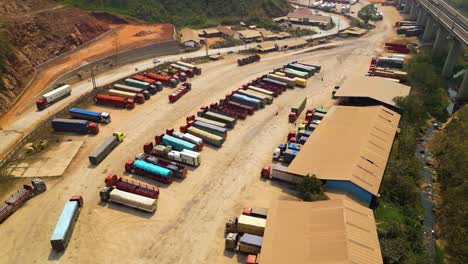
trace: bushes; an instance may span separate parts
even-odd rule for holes
[[[300,198],[305,201],[312,201],[325,200],[327,199],[324,193],[322,182],[314,175],[311,176],[307,175],[296,185],[297,192]]]
[[[8,57],[11,51],[11,45],[9,39],[8,33],[5,31],[1,29],[1,24],[0,26],[0,85],[3,86],[2,77],[5,70],[5,64]]]

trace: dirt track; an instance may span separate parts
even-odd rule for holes
[[[286,121],[290,106],[298,96],[308,96],[308,108],[329,104],[332,88],[346,77],[365,74],[369,65],[370,56],[390,32],[394,20],[387,20],[365,38],[338,43],[338,48],[303,54],[292,52],[271,54],[263,57],[261,62],[242,67],[236,66],[235,57],[203,65],[204,74],[193,81],[193,90],[174,104],[167,104],[167,96],[171,90],[166,89],[146,103],[131,111],[104,108],[111,112],[113,122],[103,128],[98,136],[67,136],[63,139],[86,140],[84,145],[63,178],[47,181],[49,191],[32,200],[0,226],[2,236],[12,238],[0,240],[0,258],[5,263],[43,263],[49,260],[58,260],[62,263],[236,263],[243,258],[223,251],[224,245],[222,231],[225,219],[238,214],[243,206],[269,206],[274,199],[292,199],[291,190],[277,183],[259,180],[259,169],[270,160],[272,151],[278,143],[282,142],[290,126]],[[274,100],[273,104],[238,123],[229,134],[225,145],[219,149],[205,148],[202,153],[202,165],[189,173],[188,178],[168,186],[161,185],[161,194],[156,212],[153,216],[124,207],[100,202],[98,192],[103,185],[103,177],[110,172],[122,174],[124,162],[142,150],[142,144],[165,129],[181,125],[187,115],[192,114],[201,106],[218,100],[231,90],[251,79],[291,60],[295,60],[322,65],[322,72],[310,79],[308,88],[289,90]],[[49,239],[66,198],[75,193],[83,194],[85,205],[76,225],[69,246],[63,255],[51,253]],[[87,156],[94,146],[114,131],[122,131],[129,136],[102,164],[95,168],[89,167]],[[392,7],[382,9],[397,14]],[[105,109],[93,105],[92,109]],[[142,178],[134,177],[143,181],[153,182]]]

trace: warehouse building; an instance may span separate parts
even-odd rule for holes
[[[206,28],[208,29],[203,29],[198,32],[199,36],[202,37],[207,38],[216,37],[220,37],[221,35],[220,31],[216,28]]]
[[[344,82],[335,94],[334,97],[338,98],[338,104],[342,105],[357,106],[363,106],[382,105],[393,110],[398,112],[400,110],[396,103],[396,98],[409,96],[411,87],[401,84],[394,80],[376,77],[362,77],[356,77]]]
[[[261,33],[255,30],[247,29],[248,30],[242,30],[237,32],[239,33],[241,39],[247,42],[258,42],[262,41],[262,37]]]
[[[257,28],[256,31],[260,32],[261,36],[262,34],[263,40],[273,40],[277,39],[277,35],[274,33],[270,31],[265,29],[266,28]]]
[[[333,23],[331,17],[329,16],[317,15],[309,13],[297,12],[290,12],[286,16],[273,19],[274,22],[281,23],[288,22],[286,23],[294,24],[314,26],[317,26],[325,30],[331,29],[333,27]]]
[[[217,27],[217,29],[220,33],[222,37],[227,38],[231,38],[239,40],[240,39],[240,35],[237,31],[233,30],[230,28],[226,26],[221,26],[221,25]]]
[[[334,106],[314,131],[312,136],[308,139],[290,165],[287,170],[295,183],[306,175],[315,175],[324,182],[326,191],[345,194],[368,207],[378,196],[383,176],[397,130],[400,117],[399,114],[383,106],[354,107],[348,106]]]
[[[349,199],[332,200],[311,202],[287,201],[278,201],[273,207],[269,208],[261,252],[258,262],[260,264],[280,264],[287,263],[302,264],[319,263],[323,264],[332,263],[347,263],[376,264],[383,263],[375,222],[372,210],[360,205]]]
[[[182,45],[183,46],[189,48],[197,48],[201,46],[201,40],[197,32],[191,29],[187,28],[180,30],[180,41]]]

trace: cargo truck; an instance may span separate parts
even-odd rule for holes
[[[200,157],[200,153],[192,151],[185,149],[181,151],[176,151],[172,150],[172,147],[167,147],[162,145],[158,145],[151,149],[152,143],[146,143],[143,149],[145,153],[149,155],[153,155],[181,163],[187,165],[194,166],[196,167],[200,165],[201,161]]]
[[[259,83],[261,84],[263,82],[273,86],[275,86],[283,89],[283,91],[287,89],[289,86],[288,84],[282,81],[280,81],[273,79],[269,78],[268,75],[264,75]],[[254,85],[256,85],[255,83]]]
[[[266,219],[245,215],[242,214],[238,217],[232,218],[227,220],[225,227],[225,233],[246,233],[261,236],[263,236],[265,228],[266,223]]]
[[[191,124],[192,126],[205,131],[212,134],[217,135],[224,138],[224,140],[227,136],[227,131],[229,131],[225,128],[220,127],[207,123],[200,121],[192,121],[190,122],[194,124]]]
[[[174,64],[170,64],[171,67],[176,69],[181,73],[185,73],[187,77],[191,77],[190,78],[194,77],[194,73],[195,74],[193,70],[189,68],[173,63]]]
[[[55,131],[60,132],[73,132],[87,134],[85,133],[94,134],[98,134],[99,132],[99,128],[98,124],[87,120],[73,119],[68,119],[54,118],[51,122],[52,127]]]
[[[298,183],[302,177],[293,175],[287,171],[289,169],[285,166],[275,164],[271,170],[269,166],[265,166],[262,170],[261,175],[263,178],[273,179],[286,182],[289,183]]]
[[[254,55],[253,55],[239,59],[238,58],[237,64],[238,62],[238,66],[241,66],[255,62],[261,61],[260,60],[260,55],[256,54]]]
[[[263,101],[261,100],[256,99],[252,97],[244,95],[237,93],[235,93],[229,97],[230,100],[243,104],[244,104],[255,107],[257,109],[264,107]]]
[[[246,234],[232,233],[228,233],[226,237],[225,244],[225,250],[234,250],[245,253],[250,254],[259,254],[261,250],[263,239],[261,236]],[[253,264],[257,263],[256,260],[256,255],[249,255],[246,263],[249,264],[253,263]],[[254,258],[250,257],[254,256]]]
[[[253,86],[249,86],[245,88],[242,89],[245,89],[250,90],[265,94],[266,95],[273,97],[277,97],[278,94],[272,91],[265,89]]]
[[[291,64],[295,64],[308,67],[312,67],[316,69],[316,72],[320,72],[321,70],[321,66],[317,65],[307,64],[300,62],[296,61],[292,61]]]
[[[73,195],[67,202],[61,214],[54,230],[50,239],[51,245],[54,251],[64,251],[68,244],[76,222],[82,207],[83,207],[83,199],[81,195]]]
[[[113,84],[113,89],[126,92],[134,93],[143,95],[143,96],[145,100],[149,100],[151,96],[150,92],[142,88],[139,88],[126,85],[119,84],[115,84],[114,86]],[[131,80],[134,81],[136,80]]]
[[[306,105],[307,101],[307,97],[303,97],[296,101],[296,102],[292,108],[291,107],[291,111],[289,115],[289,122],[291,123],[295,122],[300,115],[304,109]]]
[[[139,195],[153,199],[157,199],[160,192],[158,186],[151,185],[137,181],[120,177],[114,174],[106,176],[105,181],[106,187],[110,187],[115,186],[119,190]]]
[[[133,100],[137,103],[142,104],[145,102],[145,99],[143,95],[141,94],[134,93],[130,92],[126,92],[114,89],[109,89],[111,90],[108,90],[109,95],[113,96],[117,96]]]
[[[245,215],[259,218],[266,219],[267,219],[268,209],[259,207],[255,207],[249,208],[251,207],[245,207],[242,212],[243,215]]]
[[[38,179],[31,180],[32,186],[28,185],[27,184],[23,185],[22,189],[18,191],[14,194],[9,197],[0,208],[0,223],[4,222],[7,218],[23,205],[31,198],[36,195],[37,195],[46,191],[46,185],[42,180]]]
[[[186,132],[188,132],[188,133],[196,136],[203,139],[203,141],[207,144],[218,147],[221,147],[224,142],[225,141],[223,137],[213,134],[197,128],[195,127],[188,127]]]
[[[175,102],[179,99],[185,94],[191,90],[191,86],[192,87],[190,83],[184,83],[181,87],[169,95],[168,98],[170,103],[174,103]]]
[[[203,122],[211,124],[219,127],[226,128],[227,128],[227,125],[224,123],[216,121],[201,117],[198,117],[195,119],[194,120]]]
[[[150,178],[168,184],[172,183],[173,179],[173,173],[171,170],[152,164],[142,160],[128,160],[125,165],[125,172],[132,172],[138,175]]]
[[[133,79],[134,78],[128,78],[124,80],[124,83],[128,86],[141,89],[144,91],[146,91],[148,93],[155,94],[157,91],[157,89],[156,85],[153,85],[147,82],[145,82]],[[148,77],[147,79],[149,79]]]
[[[146,74],[146,77],[149,78],[153,79],[160,82],[164,85],[174,88],[176,87],[178,83],[175,79],[170,76],[162,75],[150,72]]]
[[[128,99],[123,97],[117,96],[113,96],[101,94],[97,94],[95,98],[94,99],[95,103],[105,105],[123,108],[130,109],[134,109],[135,107],[135,103],[132,99]]]
[[[197,114],[197,116],[206,118],[212,120],[224,123],[226,124],[228,128],[233,128],[236,123],[236,119],[225,115],[223,115],[209,111],[206,110],[208,109],[206,109],[199,111]]]
[[[186,67],[193,70],[196,75],[201,75],[202,71],[202,69],[201,68],[189,63],[186,63],[181,61],[177,61],[176,64]]]
[[[246,90],[240,89],[239,88],[238,93],[261,100],[265,103],[263,104],[272,104],[273,101],[273,97],[253,90],[248,89]]]
[[[186,166],[181,164],[176,163],[176,162],[149,155],[143,154],[145,153],[140,153],[135,156],[136,161],[137,160],[143,160],[149,163],[168,169],[172,171],[174,177],[182,178],[186,178],[188,170]],[[150,147],[152,147],[152,142],[151,145]]]
[[[166,130],[166,134],[170,135],[174,137],[188,142],[196,145],[196,150],[200,151],[202,150],[204,145],[203,140],[204,139],[195,136],[191,134],[187,133],[177,132],[172,129],[170,130]]]
[[[110,154],[114,148],[118,146],[124,139],[124,136],[122,132],[115,132],[114,131],[113,136],[105,138],[103,142],[103,143],[90,154],[88,158],[89,158],[90,163],[94,165],[98,165],[101,161],[105,159],[106,156]]]
[[[104,187],[100,192],[100,197],[103,202],[112,202],[124,205],[151,213],[155,212],[157,205],[157,200],[132,193],[116,189],[112,187]]]
[[[69,85],[64,85],[47,93],[46,93],[39,98],[36,102],[36,106],[38,110],[42,110],[46,108],[50,105],[66,97],[71,95],[71,86]]]
[[[156,135],[155,137],[155,141],[157,145],[164,145],[171,146],[173,150],[181,151],[185,149],[192,150],[194,151],[199,150],[197,146],[197,145],[191,143],[187,141],[174,137],[170,135],[166,135],[162,134],[163,135]]]
[[[69,109],[69,114],[70,114],[72,118],[88,120],[88,121],[92,121],[98,123],[103,123],[107,124],[111,122],[111,117],[109,113],[105,112],[99,112],[88,110],[76,108],[73,108]]]
[[[257,110],[256,107],[255,107],[237,102],[225,99],[221,99],[220,101],[220,105],[224,106],[231,109],[236,109],[240,111],[246,111],[248,115],[253,115],[253,113]]]
[[[268,74],[268,78],[271,79],[286,83],[289,88],[292,88],[296,86],[296,81],[294,79],[283,76],[278,75],[274,73],[270,74]]]

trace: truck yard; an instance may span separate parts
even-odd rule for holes
[[[236,61],[246,55],[234,55],[222,60],[199,65],[203,73],[190,80],[192,91],[170,98],[176,90],[171,80],[160,79],[167,86],[130,111],[127,102],[121,102],[122,109],[98,103],[80,107],[95,113],[105,113],[112,117],[112,122],[99,121],[98,135],[86,135],[62,133],[52,135],[60,141],[85,141],[62,177],[46,179],[47,191],[27,203],[0,226],[2,234],[15,237],[15,244],[3,239],[0,243],[0,258],[7,263],[39,263],[56,260],[69,263],[132,263],[208,263],[245,263],[245,256],[238,256],[224,250],[224,237],[220,236],[226,219],[239,214],[244,205],[252,205],[268,208],[275,199],[296,200],[290,187],[277,182],[260,179],[259,168],[271,161],[272,154],[278,143],[283,141],[290,130],[297,130],[296,124],[288,123],[291,108],[298,99],[307,98],[305,107],[296,120],[304,121],[306,109],[327,108],[333,104],[331,97],[334,86],[353,76],[363,76],[368,72],[370,59],[388,35],[392,34],[392,25],[396,22],[386,19],[393,16],[398,19],[397,11],[389,7],[382,7],[382,11],[391,13],[374,31],[363,38],[337,42],[334,48],[311,52],[293,51],[263,55],[260,61],[240,67]],[[245,108],[246,118],[230,124],[197,115],[201,106],[209,106],[255,79],[294,61],[321,66],[321,71],[308,79],[306,86],[289,89],[280,94],[260,88],[239,93],[257,98],[251,106],[261,108],[251,113]],[[191,122],[186,132],[199,137],[212,126],[218,127],[212,144],[204,143],[199,166],[177,167],[171,173],[175,176],[165,183],[124,171],[129,161],[140,163],[159,164],[164,161],[146,159],[144,154],[134,157],[143,152],[145,143],[158,141],[184,148],[201,149],[195,137],[185,139],[190,145],[179,146],[177,139],[184,139],[184,133],[180,128]],[[50,237],[65,202],[74,194],[80,194],[86,202],[82,209],[66,250],[60,253],[51,250]],[[105,158],[98,157],[97,165],[90,165],[89,155],[116,131],[126,136]],[[153,198],[158,187],[157,202],[152,198],[140,200],[120,194],[125,190],[142,188],[139,192],[152,192]],[[6,198],[20,183],[16,181],[0,193],[0,198]],[[294,80],[300,72],[291,71],[278,76]],[[104,180],[107,175],[119,175],[112,179]],[[216,122],[225,123],[226,127],[217,126]],[[249,215],[259,211],[251,208]],[[256,238],[244,237],[245,242]],[[230,107],[242,108],[234,103]],[[195,120],[187,120],[193,115]],[[164,137],[154,138],[164,133]],[[142,183],[132,183],[131,179]]]

